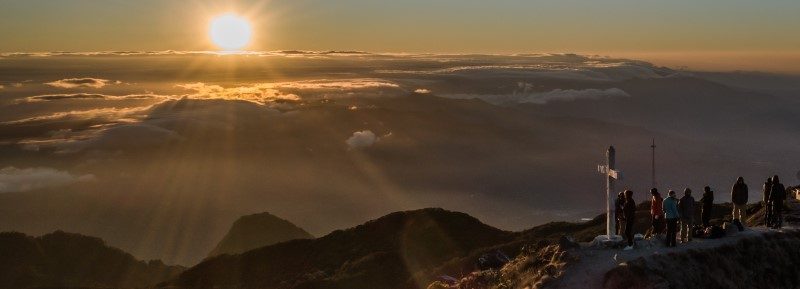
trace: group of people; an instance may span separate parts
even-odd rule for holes
[[[765,226],[778,229],[782,227],[783,219],[783,215],[782,217],[784,202],[787,197],[787,192],[785,186],[780,181],[777,175],[767,179],[763,186],[763,201],[765,209]]]
[[[652,188],[650,192],[652,197],[650,211],[653,235],[662,235],[666,228],[666,247],[675,247],[679,233],[681,243],[691,242],[694,223],[696,202],[690,188],[686,188],[682,197],[678,199],[675,191],[669,190],[667,198],[663,198],[656,188]],[[783,203],[786,199],[787,195],[785,186],[780,183],[779,177],[775,174],[772,178],[768,178],[763,187],[763,203],[765,210],[765,226],[775,228],[780,228],[782,224],[782,215]],[[634,248],[634,227],[636,216],[636,206],[631,189],[619,193],[616,204],[617,233],[624,236],[627,242],[626,251]],[[733,204],[732,215],[732,222],[743,231],[742,222],[746,215],[749,193],[749,189],[743,178],[739,177],[731,189],[731,199]],[[700,220],[703,227],[709,227],[714,206],[714,193],[709,186],[705,186],[700,202]]]

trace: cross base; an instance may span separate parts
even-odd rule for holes
[[[625,241],[623,237],[619,235],[598,235],[591,243],[593,247],[612,248],[618,247],[625,243]]]

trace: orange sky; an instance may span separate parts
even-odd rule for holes
[[[681,66],[704,70],[753,70],[799,73],[800,37],[796,37],[800,23],[800,0],[661,1],[609,0],[504,0],[492,1],[470,0],[415,0],[393,1],[358,0],[300,0],[288,1],[266,0],[158,0],[123,1],[64,0],[56,1],[32,0],[5,0],[0,13],[0,52],[64,51],[197,50],[218,49],[209,41],[208,22],[215,15],[232,12],[244,15],[253,22],[253,40],[246,50],[353,50],[377,52],[446,53],[525,53],[532,52],[598,54],[637,58],[673,67]]]

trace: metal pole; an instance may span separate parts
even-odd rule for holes
[[[616,222],[614,214],[615,208],[615,197],[617,197],[613,194],[614,188],[614,179],[609,172],[606,174],[607,182],[607,235],[609,239],[613,238],[616,234]],[[609,146],[607,153],[607,162],[608,172],[614,171],[615,167],[615,150],[613,146]]]
[[[652,163],[651,161],[652,166],[651,170],[652,174],[651,178],[652,182],[652,188],[656,188],[657,184],[656,180],[655,163],[655,149],[656,147],[654,139],[653,139],[651,147],[652,151]]]

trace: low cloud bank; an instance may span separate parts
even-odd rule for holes
[[[92,78],[69,78],[46,83],[44,84],[46,85],[59,88],[71,89],[72,88],[101,88],[111,83],[111,81],[106,79]]]
[[[497,105],[507,105],[527,103],[538,104],[545,104],[555,101],[566,101],[587,100],[611,98],[624,97],[631,97],[628,93],[618,88],[598,89],[585,89],[581,90],[569,89],[559,89],[543,92],[535,92],[532,85],[527,83],[520,83],[518,89],[510,94],[456,94],[442,95],[442,97],[457,99],[480,99],[489,103]]]
[[[170,97],[161,95],[149,94],[114,95],[82,93],[75,93],[71,94],[51,94],[31,96],[21,100],[21,102],[39,102],[63,100],[80,100],[84,99],[91,100],[126,100],[139,99],[137,100],[146,99],[170,99]]]
[[[305,99],[337,98],[374,95],[378,96],[385,95],[392,95],[402,93],[399,85],[388,81],[377,79],[353,79],[331,80],[317,80],[270,83],[257,83],[245,86],[228,87],[200,82],[176,85],[176,86],[193,92],[186,97],[193,99],[215,99],[248,101],[260,104],[265,104],[282,101],[298,101]]]
[[[0,170],[0,193],[21,192],[33,190],[42,188],[67,185],[78,182],[92,181],[96,177],[90,174],[80,175],[75,175],[68,172],[46,167],[20,169],[13,167],[7,167]]]
[[[59,112],[0,123],[0,125],[8,125],[25,124],[58,121],[62,122],[67,121],[77,121],[96,120],[102,123],[109,123],[130,122],[131,120],[141,118],[145,116],[147,111],[151,110],[153,106],[149,106],[126,108],[102,108],[86,110],[79,110]]]

